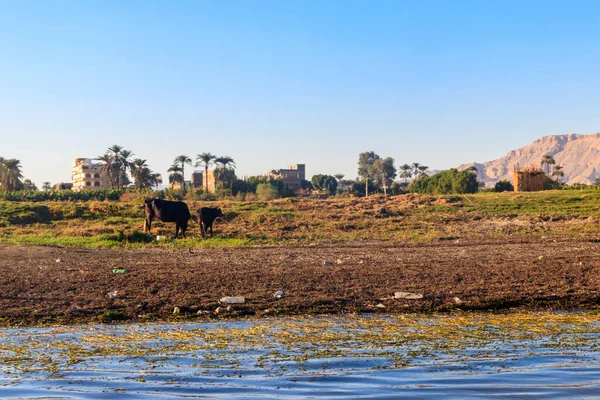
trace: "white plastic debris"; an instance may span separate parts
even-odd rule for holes
[[[180,307],[174,307],[173,314],[180,314],[180,311],[181,313]]]
[[[384,309],[385,307],[385,305],[380,303],[375,306],[375,307],[380,309]]]
[[[274,295],[274,298],[276,299],[280,299],[284,296],[284,292],[283,290],[279,290],[281,291],[277,291]]]
[[[112,291],[108,293],[108,297],[111,299],[113,299],[117,297],[117,290],[113,290],[115,291]]]
[[[245,303],[245,298],[241,296],[226,296],[222,298],[221,297],[220,302],[222,304],[240,304]]]
[[[60,263],[61,261],[61,259],[59,258],[55,260],[57,261],[55,262]]]
[[[464,302],[458,297],[453,297],[453,301],[457,304],[461,304]]]
[[[394,294],[394,298],[397,299],[421,299],[423,298],[423,294],[414,293],[408,292],[395,292]]]

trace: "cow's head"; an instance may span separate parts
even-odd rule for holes
[[[223,217],[223,214],[221,208],[217,208],[217,217]]]
[[[146,214],[147,215],[154,215],[154,203],[155,199],[151,198],[145,198],[144,201],[144,206]]]

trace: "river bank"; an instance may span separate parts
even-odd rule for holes
[[[595,308],[600,300],[600,243],[593,240],[563,240],[526,237],[513,237],[499,240],[457,240],[428,243],[352,242],[340,244],[268,247],[113,250],[11,245],[0,245],[0,323],[5,326],[16,325],[97,323],[118,320],[133,322],[161,320],[173,321],[250,316],[370,312],[400,313],[462,310],[496,310],[516,307],[533,310]],[[218,303],[223,296],[244,296],[244,304],[227,305]],[[424,295],[418,299],[394,299],[394,292],[407,292]],[[273,294],[283,290],[283,298],[277,299]]]

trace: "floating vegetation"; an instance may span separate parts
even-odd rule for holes
[[[301,371],[317,363],[325,370],[350,359],[374,360],[372,368],[398,368],[454,360],[492,360],[499,355],[524,354],[539,349],[550,352],[596,352],[600,325],[600,315],[595,312],[561,313],[544,312],[540,313],[464,313],[429,316],[415,315],[347,315],[336,317],[263,318],[234,322],[170,325],[139,324],[127,325],[9,329],[0,330],[0,376],[13,379],[26,374],[52,374],[92,369],[103,363],[118,363],[135,358],[140,370],[153,370],[168,365],[176,366],[186,362],[187,367],[206,370],[213,368],[253,368],[276,374],[290,369]],[[144,372],[138,378],[143,379]]]

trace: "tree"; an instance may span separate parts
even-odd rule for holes
[[[335,176],[318,174],[313,176],[311,180],[312,185],[315,189],[319,190],[323,190],[330,194],[335,194],[336,190],[337,192],[338,182]]]
[[[38,189],[36,185],[29,179],[25,179],[22,184],[22,190],[35,191],[39,190]]]
[[[175,183],[179,183],[180,185],[184,184],[184,177],[182,169],[179,165],[175,164],[174,164],[166,171],[170,172],[169,177],[169,184],[172,189],[174,187]]]
[[[120,173],[120,177],[121,187],[122,188],[129,184],[129,180],[127,176],[127,172],[128,168],[132,173],[133,165],[131,161],[130,162],[130,158],[134,155],[132,151],[126,150],[121,150],[120,154],[118,155],[120,167],[121,167]]]
[[[205,153],[198,154],[196,158],[197,162],[196,163],[196,167],[201,167],[203,164],[205,171],[203,182],[205,187],[204,186],[204,191],[208,193],[208,169],[209,167],[213,162],[216,158],[217,157],[209,152],[203,152]]]
[[[365,195],[368,196],[369,180],[374,176],[374,170],[373,165],[375,161],[381,157],[372,151],[368,152],[364,152],[359,154],[358,168],[358,173],[359,177],[364,178],[365,182]]]
[[[272,200],[278,198],[279,196],[277,189],[275,187],[268,183],[261,183],[257,185],[256,190],[256,194],[258,198],[259,199],[265,201]]]
[[[404,183],[406,184],[408,183],[408,179],[412,177],[413,176],[412,171],[412,167],[408,164],[403,164],[403,165],[399,167],[400,171],[400,178],[402,178],[404,179]]]
[[[159,173],[151,173],[150,176],[150,181],[152,182],[152,186],[156,187],[158,190],[158,186],[162,184],[163,183],[162,179],[162,175]]]
[[[420,165],[418,168],[419,173],[418,175],[419,179],[421,177],[428,177],[427,171],[429,167],[428,166]]]
[[[495,192],[514,191],[514,186],[508,181],[506,180],[502,180],[495,183],[494,190]]]
[[[100,162],[100,171],[105,177],[107,183],[110,184],[111,188],[115,188],[115,177],[114,179],[115,171],[115,166],[113,163],[114,158],[108,152],[102,156],[97,157],[95,160]]]
[[[191,158],[185,155],[179,155],[181,156],[177,156],[174,160],[174,164],[179,164],[181,169],[182,181],[181,181],[184,193],[186,189],[185,184],[185,172],[184,167],[185,169],[185,164],[192,165],[192,161]]]
[[[479,174],[479,172],[476,166],[474,165],[473,165],[469,166],[469,167],[465,169],[473,172],[477,175]]]
[[[382,186],[384,191],[384,195],[387,196],[387,188],[392,184],[393,180],[397,175],[396,167],[395,169],[394,164],[394,159],[390,157],[376,159],[373,165],[375,179],[378,185]]]
[[[555,165],[553,169],[552,176],[556,178],[556,182],[558,185],[560,178],[561,178],[565,175],[563,171],[562,172],[563,167],[559,165]]]
[[[42,182],[42,190],[45,190],[46,191],[51,189],[51,182],[47,181],[43,181],[45,182]]]
[[[223,188],[224,184],[228,183],[231,190],[234,180],[235,182],[235,169],[236,165],[234,161],[231,157],[227,156],[220,157],[216,157],[213,162],[217,165],[215,169],[215,179],[218,179],[221,183],[221,188]]]
[[[162,183],[161,175],[152,171],[147,165],[145,159],[141,159],[137,158],[131,163],[132,167],[132,175],[136,189],[149,189],[154,186],[157,186]],[[179,182],[179,178],[177,181]]]
[[[126,150],[121,146],[116,144],[109,147],[107,151],[104,155],[100,156],[95,159],[101,163],[100,171],[104,174],[106,180],[112,188],[116,188],[119,189],[129,184],[129,179],[127,175],[127,170],[132,170],[132,164],[129,158],[134,155],[130,150]]]
[[[418,179],[419,177],[420,170],[421,164],[417,162],[413,162],[411,166],[413,171],[413,175],[415,179]]]
[[[554,165],[557,163],[556,162],[553,157],[550,153],[548,153],[543,156],[540,164],[545,173],[547,169],[549,173],[550,170],[549,167],[550,165]]]
[[[454,169],[450,169],[439,173],[431,177],[422,177],[414,181],[409,187],[409,191],[416,193],[443,194],[455,194],[476,193],[478,189],[477,175],[472,171],[467,170],[461,171]]]
[[[23,178],[20,161],[16,159],[5,159],[2,157],[0,157],[0,186],[5,192],[5,198],[7,197],[8,193],[13,190],[22,185],[21,179]]]

